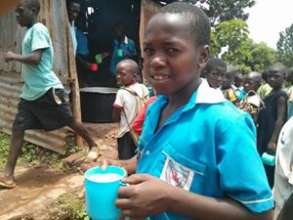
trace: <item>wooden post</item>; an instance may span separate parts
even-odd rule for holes
[[[75,58],[75,54],[73,50],[72,37],[69,28],[69,22],[68,24],[66,33],[67,39],[67,50],[69,77],[69,85],[71,89],[71,102],[72,106],[73,116],[78,122],[81,122],[81,112],[80,101],[79,82],[78,84],[76,65]],[[79,148],[83,146],[83,142],[82,138],[78,135],[76,135],[76,144]]]

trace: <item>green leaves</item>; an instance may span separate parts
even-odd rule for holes
[[[285,31],[281,32],[280,35],[279,41],[277,42],[277,46],[279,58],[281,62],[288,66],[293,66],[293,23],[291,26],[285,29]]]
[[[277,57],[276,51],[269,47],[264,43],[254,43],[252,39],[249,38],[249,31],[248,26],[246,22],[240,19],[235,19],[233,20],[225,21],[218,24],[213,28],[211,40],[212,49],[211,50],[214,56],[220,56],[226,62],[233,65],[238,67],[240,71],[244,72],[244,73],[252,71],[261,71],[276,61]]]

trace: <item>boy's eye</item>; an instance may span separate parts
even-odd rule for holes
[[[24,10],[21,8],[17,8],[15,11],[15,13],[20,14],[22,14]]]
[[[166,51],[168,55],[173,56],[175,55],[180,51],[176,48],[167,48],[167,50]]]
[[[154,51],[154,49],[146,47],[143,49],[143,51],[146,56],[150,56],[153,55]]]

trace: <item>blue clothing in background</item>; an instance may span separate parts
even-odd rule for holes
[[[81,55],[84,57],[88,57],[89,56],[88,41],[86,36],[81,30],[76,28],[75,33],[76,31],[76,37],[77,45],[76,54]]]
[[[225,100],[221,92],[209,87],[207,82],[203,80],[199,88],[193,94],[185,105],[180,107],[157,129],[162,109],[167,105],[168,99],[164,96],[158,96],[157,100],[150,106],[147,112],[142,135],[139,141],[139,154],[137,173],[146,173],[155,176],[168,183],[194,193],[215,198],[230,198],[238,202],[252,212],[259,213],[267,211],[273,208],[273,197],[265,175],[264,169],[256,148],[255,126],[250,116],[238,109],[231,103]],[[150,217],[155,220],[177,220],[190,219],[190,217],[167,212]]]
[[[113,75],[116,75],[116,66],[119,62],[120,61],[126,58],[130,58],[136,56],[137,53],[134,41],[126,37],[125,36],[125,40],[123,41],[114,40],[113,45],[113,50],[111,62],[110,66],[110,70]]]

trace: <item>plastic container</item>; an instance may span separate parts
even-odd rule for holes
[[[103,62],[103,58],[101,54],[96,54],[95,59],[95,60],[97,64],[101,64]]]
[[[270,154],[266,152],[264,153],[263,153],[261,158],[262,158],[263,165],[264,164],[270,166],[275,166],[275,156]]]
[[[109,166],[105,169],[101,169],[100,167],[95,167],[90,169],[86,171],[85,176],[85,187],[86,209],[88,214],[92,220],[115,220],[119,219],[120,214],[120,210],[115,206],[115,202],[117,198],[118,190],[122,184],[121,179],[127,175],[126,170],[120,167],[114,166]]]

